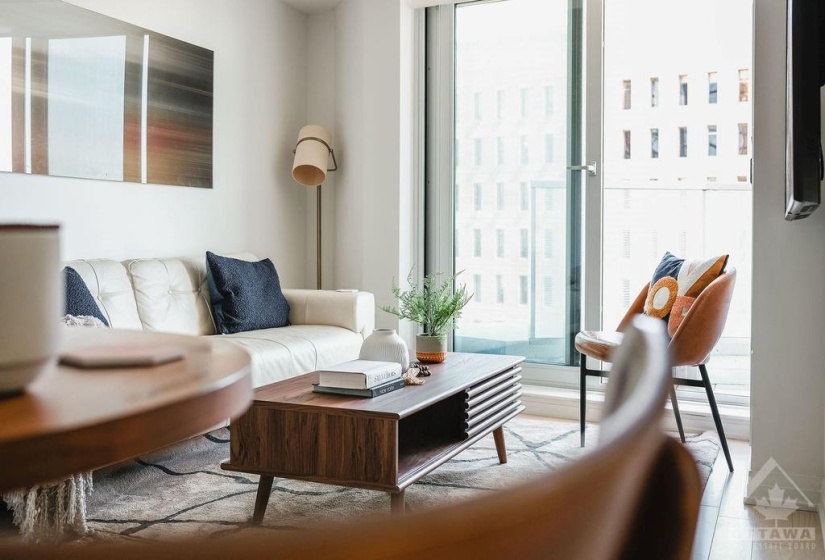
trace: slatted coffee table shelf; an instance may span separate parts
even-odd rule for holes
[[[500,463],[507,462],[502,426],[524,409],[521,400],[521,357],[477,354],[450,353],[444,363],[431,366],[432,375],[424,385],[412,386],[372,399],[316,394],[310,390],[319,378],[315,372],[256,389],[252,408],[231,425],[231,456],[222,469],[261,475],[253,520],[259,523],[263,517],[274,477],[291,478],[391,492],[393,513],[403,511],[405,488],[483,437],[493,433]]]

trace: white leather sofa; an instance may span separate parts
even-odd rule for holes
[[[366,292],[346,292],[294,289],[283,289],[290,306],[290,326],[225,335],[217,335],[211,312],[210,297],[206,277],[205,256],[155,259],[137,259],[120,262],[106,259],[68,261],[65,265],[72,267],[80,274],[112,328],[146,330],[195,335],[220,336],[245,348],[252,355],[252,380],[256,387],[288,378],[334,364],[357,358],[363,341],[374,329],[375,307],[373,294]],[[232,257],[247,260],[258,260],[253,254],[243,253]]]

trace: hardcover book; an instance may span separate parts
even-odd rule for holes
[[[360,389],[368,389],[387,382],[401,378],[402,371],[400,363],[365,360],[358,359],[335,365],[319,370],[319,386],[330,387]]]
[[[313,384],[313,392],[317,393],[343,395],[343,396],[374,397],[378,396],[403,388],[406,382],[402,379],[398,379],[367,389],[361,389],[334,387],[326,387],[319,384]]]

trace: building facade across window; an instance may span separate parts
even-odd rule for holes
[[[627,110],[631,109],[631,80],[623,80],[623,109]]]
[[[717,156],[717,129],[716,125],[708,125],[708,156]]]
[[[738,71],[739,85],[739,102],[749,102],[749,69],[741,69]]]
[[[631,130],[623,130],[623,159],[631,159]]]
[[[748,155],[748,123],[738,123],[738,155]]]
[[[717,72],[708,72],[708,100],[709,104],[717,104],[718,100],[718,81]]]

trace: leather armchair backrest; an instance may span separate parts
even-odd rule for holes
[[[711,352],[719,340],[724,329],[731,301],[736,279],[736,269],[732,268],[715,279],[696,299],[682,323],[672,337],[670,345],[672,352],[674,366],[690,366],[704,364],[709,357]]]

